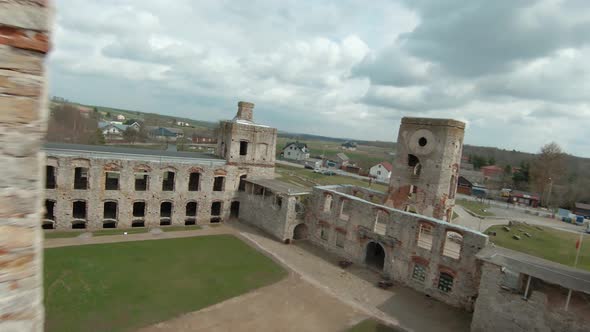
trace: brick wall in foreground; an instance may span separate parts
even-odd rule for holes
[[[0,331],[43,331],[42,244],[43,240],[39,222],[42,211],[42,166],[44,158],[40,152],[40,146],[44,136],[47,116],[44,61],[50,47],[49,38],[51,9],[47,1],[19,0],[0,0],[0,168],[2,177],[0,181]]]

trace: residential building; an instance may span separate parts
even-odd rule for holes
[[[351,164],[349,157],[346,154],[342,153],[338,153],[336,156],[336,160],[335,160],[337,169],[338,168],[341,168],[347,166]]]
[[[574,214],[586,217],[590,217],[590,204],[580,203],[581,202],[576,202],[573,211]]]
[[[538,207],[540,199],[538,195],[536,194],[531,193],[522,191],[514,190],[510,193],[509,200],[509,202],[511,202],[516,204],[534,207]]]
[[[391,176],[391,173],[393,168],[392,164],[386,161],[384,161],[370,168],[369,172],[369,176],[373,177],[374,178],[378,181],[384,182],[388,182]]]
[[[357,148],[357,143],[348,141],[342,144],[341,145],[341,149],[351,151],[355,151]]]
[[[125,119],[126,119],[124,115],[119,114],[119,115],[116,116],[116,119],[119,121],[125,121]]]
[[[180,129],[176,128],[164,127],[160,127],[148,126],[147,128],[148,132],[148,136],[156,140],[163,141],[175,141],[180,138],[184,138],[184,132]]]
[[[499,180],[502,176],[504,172],[503,168],[500,167],[495,165],[491,165],[487,166],[484,166],[480,168],[485,180]]]
[[[282,154],[285,159],[301,161],[308,159],[310,156],[308,147],[305,143],[301,143],[296,141],[296,142],[287,143],[283,150]]]
[[[121,124],[106,122],[100,121],[102,122],[99,122],[98,126],[105,138],[113,140],[119,140],[123,139],[123,134],[125,131],[129,126]]]
[[[471,195],[472,193],[473,183],[467,179],[463,176],[459,176],[457,186],[457,193],[458,193],[466,195]]]

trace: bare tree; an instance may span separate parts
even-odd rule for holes
[[[545,145],[541,148],[540,152],[534,160],[531,166],[531,175],[533,188],[538,191],[541,195],[542,204],[546,205],[550,202],[552,189],[554,185],[559,183],[566,178],[567,168],[566,170],[565,154],[557,143],[552,142]]]
[[[55,142],[62,142],[86,144],[95,144],[96,139],[96,133],[98,126],[98,115],[94,113],[89,114],[86,116],[81,114],[79,109],[74,105],[67,103],[58,103],[53,106],[51,110],[51,115],[48,123],[47,140]]]

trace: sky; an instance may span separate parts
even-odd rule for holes
[[[407,116],[457,119],[467,123],[465,143],[536,153],[544,143],[555,141],[568,153],[590,158],[590,60],[590,4],[585,0],[444,0],[332,0],[252,0],[248,1],[202,0],[57,0],[52,52],[48,61],[51,94],[77,102],[212,121],[233,118],[239,100],[255,102],[255,120],[286,131],[365,140],[395,141],[401,118]]]

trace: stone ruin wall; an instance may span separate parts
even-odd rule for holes
[[[383,272],[395,281],[415,289],[451,305],[472,311],[479,285],[479,269],[475,254],[487,244],[489,238],[484,234],[438,220],[398,210],[368,201],[371,191],[353,186],[325,186],[314,188],[307,207],[306,222],[311,242],[329,251],[358,264],[364,264],[367,245],[371,242],[379,243],[385,250],[385,262]],[[463,235],[459,258],[453,258],[443,255],[448,230]],[[422,224],[432,227],[431,249],[428,250],[418,245],[418,233]],[[450,292],[443,292],[437,288],[441,271],[454,276],[453,287]],[[426,267],[425,281],[418,281],[412,278],[413,271],[416,264],[420,264]],[[384,228],[378,229],[375,224],[378,212],[380,215],[379,222]],[[327,208],[326,199],[332,199],[331,208]],[[339,247],[337,237],[345,238]],[[323,240],[321,233],[323,229],[326,235]],[[343,219],[341,210],[346,215]],[[352,195],[353,191],[357,196]]]
[[[0,5],[0,166],[3,178],[0,187],[0,329],[5,332],[16,331],[42,331],[44,318],[42,279],[42,236],[39,220],[42,213],[43,157],[40,148],[45,134],[47,118],[47,101],[44,63],[46,55],[50,48],[49,39],[51,9],[46,1],[23,0],[19,1],[1,0]]]
[[[273,178],[275,169],[266,167],[240,166],[227,165],[224,160],[202,161],[189,160],[182,162],[159,162],[138,160],[110,159],[94,157],[84,158],[69,156],[50,155],[47,159],[47,165],[56,167],[56,189],[45,189],[47,200],[54,201],[55,228],[59,230],[72,230],[72,205],[74,201],[82,200],[86,202],[87,212],[87,229],[103,229],[103,208],[105,200],[117,202],[117,228],[131,228],[133,220],[144,220],[146,227],[160,227],[160,202],[173,202],[171,226],[185,225],[186,215],[186,203],[197,202],[196,224],[208,224],[211,219],[211,203],[222,202],[221,219],[225,220],[229,219],[231,202],[238,200],[237,194],[240,176]],[[75,167],[88,167],[89,188],[85,190],[78,190],[73,188]],[[119,190],[105,190],[105,171],[119,172]],[[144,171],[149,177],[148,191],[135,191],[135,173]],[[163,174],[167,171],[175,172],[174,191],[162,191]],[[144,218],[134,218],[132,214],[133,202],[146,202],[146,213]],[[188,191],[189,175],[192,171],[201,174],[198,191]],[[213,183],[216,176],[225,177],[223,191],[213,191]]]
[[[397,142],[396,155],[390,180],[389,196],[385,204],[397,209],[409,211],[447,221],[451,220],[462,151],[465,124],[456,120],[416,118],[403,118],[400,128]],[[419,171],[415,166],[411,166],[410,154],[419,159]]]

